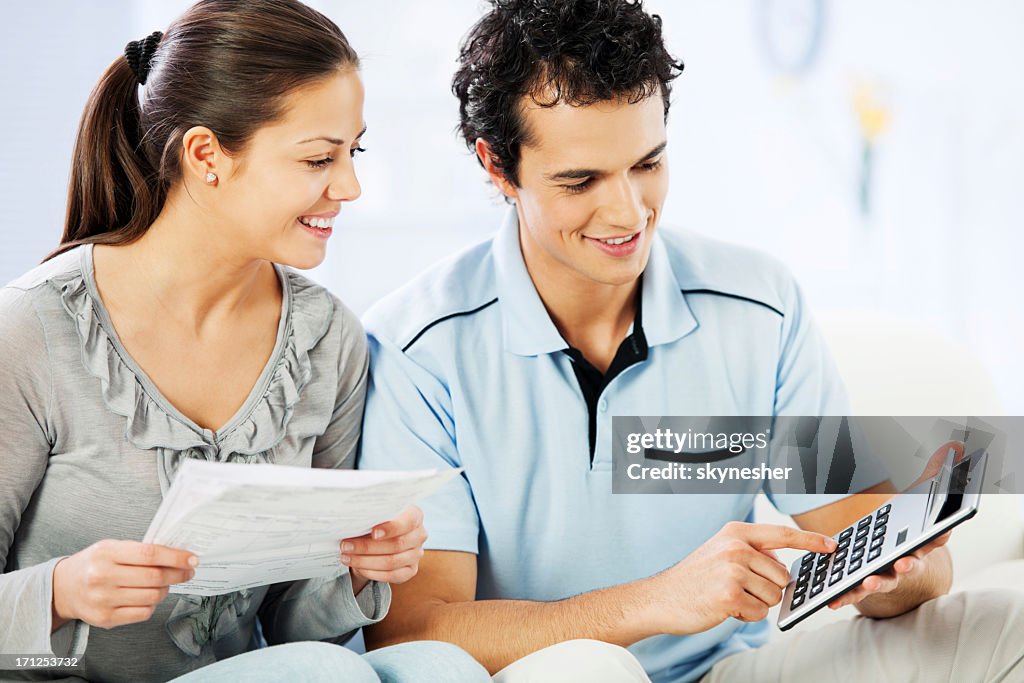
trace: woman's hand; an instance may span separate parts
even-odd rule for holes
[[[397,584],[410,580],[418,572],[418,564],[424,553],[423,544],[427,538],[427,533],[423,525],[423,514],[419,507],[410,506],[395,518],[373,528],[370,533],[355,538],[345,539],[341,542],[341,561],[350,568],[354,593],[358,594],[369,580]]]
[[[167,595],[169,586],[191,580],[199,559],[190,552],[165,546],[118,540],[102,540],[85,549],[58,562],[53,573],[53,602],[54,630],[67,621],[76,619],[104,629],[148,620],[159,602]]]

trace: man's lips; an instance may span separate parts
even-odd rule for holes
[[[631,234],[617,236],[603,237],[600,238],[596,237],[584,236],[588,243],[599,249],[606,254],[615,257],[623,257],[630,256],[638,250],[643,240],[643,231],[639,231]]]
[[[605,237],[598,237],[585,235],[584,237],[591,240],[604,242],[608,244],[619,244],[627,242],[637,237],[643,231],[637,231],[637,232]]]

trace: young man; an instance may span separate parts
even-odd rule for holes
[[[1022,658],[1022,599],[963,594],[921,604],[947,592],[952,578],[944,539],[897,563],[891,575],[871,577],[840,601],[880,620],[856,620],[823,630],[813,649],[794,637],[766,647],[768,609],[779,602],[789,574],[771,550],[831,551],[829,536],[884,502],[894,491],[888,481],[860,480],[861,496],[770,496],[803,530],[752,523],[753,495],[612,495],[612,415],[847,415],[843,387],[795,284],[780,264],[754,252],[690,234],[657,230],[668,186],[666,125],[671,83],[681,69],[662,44],[660,20],[628,0],[500,0],[472,29],[463,47],[453,89],[460,100],[462,135],[513,209],[496,237],[431,270],[375,307],[366,317],[373,361],[359,466],[373,468],[464,467],[463,477],[422,504],[430,536],[417,578],[394,589],[392,615],[366,634],[371,648],[416,638],[451,641],[475,655],[501,681],[698,680],[821,680],[830,674],[879,680],[875,666],[894,678],[977,680],[986,672],[1005,672]],[[970,648],[956,649],[960,625],[972,628]]]

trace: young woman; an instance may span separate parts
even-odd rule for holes
[[[179,465],[185,458],[335,468],[353,466],[367,378],[367,347],[358,319],[328,292],[284,266],[308,268],[321,263],[338,212],[361,193],[353,165],[364,129],[358,58],[335,23],[295,0],[202,0],[163,33],[130,44],[102,77],[87,103],[75,148],[65,229],[60,248],[42,265],[0,291],[0,637],[0,653],[68,657],[79,666],[9,672],[35,680],[71,676],[103,681],[311,680],[488,680],[485,671],[462,651],[444,643],[413,643],[361,656],[339,646],[356,629],[384,618],[390,601],[389,585],[414,576],[426,534],[416,507],[373,530],[366,553],[354,555],[342,540],[339,554],[350,571],[337,578],[297,581],[212,597],[168,595],[169,586],[189,579],[198,558],[181,550],[122,539],[141,539]],[[257,650],[257,627],[271,647]]]

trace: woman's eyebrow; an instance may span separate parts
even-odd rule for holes
[[[337,146],[345,144],[344,139],[335,138],[328,136],[319,136],[307,139],[301,141],[295,144],[305,144],[318,141],[325,141]],[[355,138],[357,140],[361,138],[366,132],[367,128],[365,124],[362,129]]]

